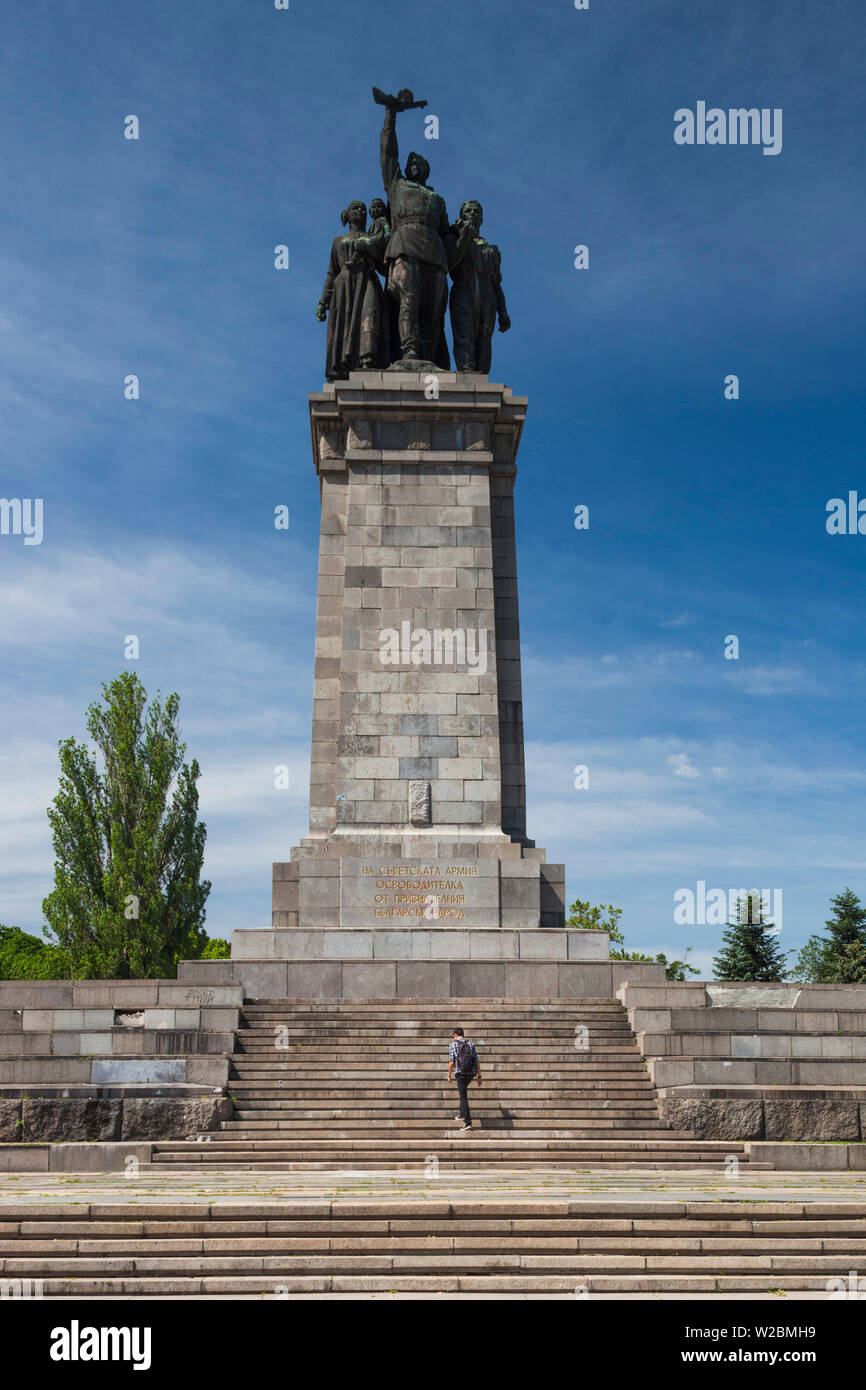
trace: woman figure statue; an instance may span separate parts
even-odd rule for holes
[[[376,269],[384,263],[384,248],[387,237],[383,226],[366,235],[367,208],[363,201],[355,200],[342,212],[341,221],[349,230],[335,239],[332,245],[329,267],[316,313],[317,321],[328,321],[326,361],[326,376],[329,381],[345,379],[352,370],[381,368],[390,362],[384,294]]]

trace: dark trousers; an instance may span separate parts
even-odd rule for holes
[[[455,370],[459,372],[478,372],[486,374],[490,371],[492,355],[492,337],[496,326],[497,306],[496,295],[491,285],[481,286],[476,297],[473,281],[474,277],[465,276],[462,280],[455,282],[451,290],[450,303],[450,313],[454,345]]]
[[[387,288],[398,304],[398,327],[401,355],[434,362],[447,368],[448,362],[439,363],[437,351],[444,342],[444,317],[448,296],[446,272],[439,267],[400,255],[390,262]]]
[[[455,1074],[456,1081],[459,1097],[459,1115],[466,1125],[471,1126],[472,1122],[467,1091],[468,1086],[474,1078],[467,1075]]]

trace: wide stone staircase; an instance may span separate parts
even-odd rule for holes
[[[357,1201],[341,1199],[297,1202],[76,1203],[52,1205],[6,1204],[0,1210],[0,1282],[7,1295],[26,1289],[42,1297],[370,1297],[443,1295],[572,1297],[611,1296],[826,1296],[834,1289],[848,1289],[866,1257],[866,1202],[724,1201],[547,1200]]]
[[[845,1180],[830,1188],[820,1174],[801,1191],[790,1173],[782,1189],[746,1161],[742,1144],[698,1142],[687,1132],[666,1130],[658,1119],[655,1094],[621,1006],[613,999],[432,1001],[280,1000],[247,1003],[232,1062],[235,1117],[192,1142],[165,1142],[134,1180],[98,1178],[98,1190],[79,1185],[28,1202],[23,1192],[4,1194],[0,1206],[0,1293],[60,1298],[556,1298],[845,1297],[866,1264],[866,1197]],[[449,1041],[457,1022],[480,1049],[484,1086],[470,1090],[476,1129],[462,1137],[454,1124],[456,1089],[445,1082]]]
[[[732,1157],[747,1163],[743,1144],[696,1140],[691,1132],[666,1129],[658,1117],[656,1095],[621,1003],[608,999],[426,1001],[258,1000],[244,1007],[228,1084],[236,1107],[233,1118],[193,1141],[158,1144],[152,1161],[159,1165],[215,1165],[221,1168],[344,1169],[586,1168],[601,1165],[674,1167],[720,1166]],[[474,1124],[471,1134],[461,1134],[454,1118],[458,1101],[455,1085],[447,1083],[448,1045],[457,1023],[478,1046],[483,1084],[469,1089]]]

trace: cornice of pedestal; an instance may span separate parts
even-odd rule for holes
[[[353,372],[347,381],[327,383],[321,392],[309,394],[313,456],[317,473],[340,473],[353,463],[426,466],[461,464],[490,469],[493,473],[515,475],[517,455],[527,408],[527,397],[515,396],[507,386],[490,382],[486,376],[473,374],[402,372]],[[430,395],[432,381],[438,394]]]

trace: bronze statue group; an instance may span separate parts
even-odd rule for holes
[[[450,309],[456,371],[489,373],[492,337],[498,317],[500,332],[511,327],[501,283],[500,250],[480,236],[483,208],[475,199],[463,203],[457,223],[449,224],[444,199],[426,183],[431,173],[427,159],[412,151],[403,173],[399,164],[396,125],[397,112],[426,104],[415,100],[407,89],[392,97],[374,88],[374,98],[387,109],[380,141],[382,175],[388,202],[374,198],[368,211],[363,201],[355,200],[341,214],[346,231],[333,241],[328,271],[315,317],[328,323],[326,365],[327,380],[345,379],[350,371],[398,367],[403,370],[450,370],[451,364],[445,333],[445,311],[449,304],[448,279],[451,275]]]

